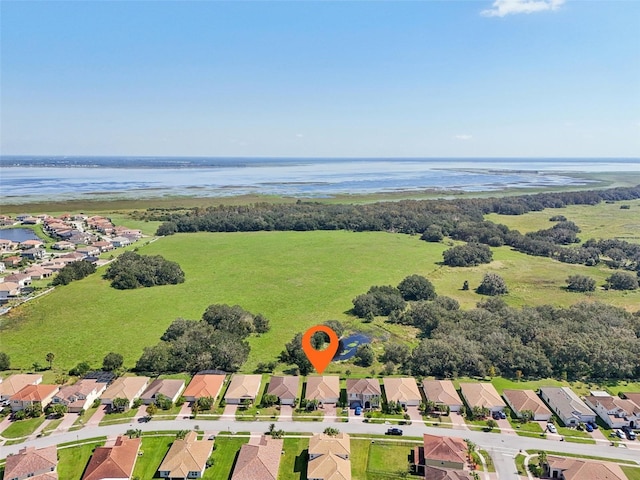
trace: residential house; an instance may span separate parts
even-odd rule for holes
[[[540,390],[540,395],[550,408],[558,417],[565,426],[575,426],[580,423],[595,422],[596,414],[568,387],[542,387]]]
[[[17,256],[13,255],[15,256],[11,256],[3,258],[2,257],[2,262],[5,266],[7,268],[14,268],[18,266],[22,260],[21,257]]]
[[[640,392],[624,392],[622,394],[624,398],[630,400],[636,404],[636,405],[640,406]]]
[[[129,438],[125,436],[118,436],[113,446],[96,447],[92,456],[85,470],[82,480],[130,480],[131,478],[140,447],[141,443],[141,438]]]
[[[347,399],[349,403],[349,408],[354,408],[358,406],[367,409],[378,408],[380,405],[382,392],[379,381],[376,379],[363,378],[359,379],[347,379],[346,386]]]
[[[184,391],[183,395],[187,401],[194,402],[200,398],[209,397],[216,399],[220,393],[225,381],[225,375],[199,373],[194,376]]]
[[[388,402],[394,402],[399,403],[404,409],[408,406],[418,406],[422,401],[422,397],[419,391],[415,379],[411,377],[398,378],[394,377],[383,377],[383,384],[387,403]]]
[[[0,262],[0,273],[2,273],[6,271],[6,267],[4,263]]]
[[[35,225],[41,223],[41,219],[37,217],[32,216],[28,216],[22,220],[22,224],[25,225]]]
[[[91,246],[76,248],[76,252],[81,254],[85,256],[86,257],[99,255],[101,253],[101,249],[98,247],[94,245]]]
[[[298,394],[300,382],[300,377],[296,376],[271,376],[266,393],[270,395],[275,395],[278,399],[281,405],[295,405]]]
[[[10,397],[9,399],[12,411],[15,412],[26,409],[34,404],[39,403],[42,407],[43,410],[50,404],[54,396],[59,390],[59,385],[38,384],[34,385],[26,385]]]
[[[129,401],[128,408],[132,406],[134,401],[143,393],[149,380],[149,377],[134,376],[130,377],[119,377],[105,390],[101,396],[101,404],[108,405],[111,410],[113,407],[113,400],[117,398],[123,398]]]
[[[43,244],[45,243],[40,240],[30,239],[19,243],[19,248],[24,250],[26,249],[37,248],[41,248],[45,245]]]
[[[100,249],[101,252],[105,252],[113,250],[114,247],[110,241],[106,241],[102,240],[93,243],[92,246]]]
[[[425,474],[424,478],[428,480],[470,480],[470,476],[468,471],[464,470],[459,470],[430,466],[426,466],[425,470]]]
[[[42,267],[38,265],[33,265],[25,270],[24,273],[30,276],[32,280],[38,280],[48,278],[53,274],[53,271]]]
[[[25,273],[14,273],[16,274],[11,274],[4,277],[4,282],[17,283],[21,289],[32,284],[32,279],[30,275]]]
[[[254,403],[259,393],[262,377],[261,375],[251,375],[237,374],[232,377],[224,398],[227,404],[241,404],[243,401],[248,400]]]
[[[277,480],[279,467],[283,451],[283,444],[284,440],[272,438],[263,435],[258,444],[246,444],[242,445],[236,461],[231,480]]]
[[[17,283],[11,282],[0,282],[0,301],[4,301],[10,298],[18,296],[20,293],[20,287]]]
[[[118,236],[111,239],[112,245],[117,248],[127,246],[131,244],[131,242],[129,238],[122,236]]]
[[[324,434],[316,434],[309,440],[307,474],[307,480],[351,480],[350,437],[346,433],[341,433],[335,436],[331,436]]]
[[[548,478],[555,478],[563,480],[626,480],[627,477],[618,464],[594,461],[575,458],[568,458],[552,456],[547,456],[547,463],[546,468]]]
[[[442,407],[448,407],[451,412],[460,412],[463,403],[451,380],[425,380],[422,385],[425,396],[428,401],[433,402],[438,410],[442,411],[446,410]]]
[[[172,403],[176,402],[185,388],[185,384],[184,380],[176,379],[156,379],[149,385],[140,397],[145,405],[154,403],[162,396],[167,397]]]
[[[158,473],[161,478],[180,479],[186,479],[201,478],[203,477],[207,462],[212,452],[214,443],[212,440],[197,440],[197,432],[191,431],[182,439],[176,439],[171,446],[158,469]]]
[[[622,399],[616,396],[604,395],[592,395],[585,398],[585,403],[606,423],[612,428],[620,428],[624,426],[637,429],[640,425],[640,406],[628,399]]]
[[[29,248],[31,249],[24,250],[20,253],[21,257],[26,258],[26,259],[35,261],[36,260],[40,260],[44,258],[46,253],[45,249],[39,248]]]
[[[53,397],[52,403],[65,405],[70,413],[77,413],[88,410],[96,399],[106,390],[106,383],[100,383],[95,380],[89,379],[82,379],[74,384],[62,387]]]
[[[487,408],[491,413],[503,411],[506,405],[492,384],[484,382],[485,383],[460,383],[460,387],[461,393],[469,408],[473,409],[474,407]]]
[[[28,385],[36,385],[42,383],[43,376],[39,374],[14,374],[4,379],[0,384],[0,401],[6,401],[12,396],[24,387]]]
[[[533,417],[532,420],[539,421],[548,421],[552,418],[552,413],[533,390],[517,390],[505,389],[503,392],[503,396],[506,402],[517,417],[521,419],[523,411],[529,411],[533,413]]]
[[[425,434],[423,436],[423,445],[414,448],[413,455],[413,471],[419,475],[425,475],[426,467],[435,467],[439,469],[454,470],[462,471],[466,469],[467,465],[467,453],[468,447],[466,443],[462,438],[454,437],[447,437]]]
[[[35,480],[58,480],[57,466],[58,462],[56,445],[37,449],[33,446],[25,447],[19,450],[18,454],[7,456],[4,471],[4,478],[8,480],[22,480],[26,479]]]
[[[18,244],[18,243],[15,242],[7,239],[1,239],[0,237],[0,252],[6,252],[11,251],[17,248]]]
[[[51,246],[51,248],[58,250],[73,250],[75,249],[75,245],[73,243],[66,241],[58,241]]]
[[[340,398],[340,381],[338,376],[328,375],[324,375],[322,376],[308,376],[306,382],[305,396],[304,398],[308,400],[316,400],[321,404],[337,404]]]

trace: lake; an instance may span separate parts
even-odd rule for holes
[[[340,340],[340,345],[338,350],[338,354],[335,356],[333,360],[338,361],[347,360],[352,358],[355,354],[358,346],[363,344],[370,343],[371,339],[365,335],[360,333],[357,333],[345,338]]]
[[[16,242],[22,242],[28,240],[41,240],[31,229],[21,228],[10,228],[8,229],[0,229],[0,239],[10,240]]]

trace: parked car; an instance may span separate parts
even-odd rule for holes
[[[386,431],[386,435],[395,435],[402,436],[404,431],[398,428],[390,428]]]
[[[598,428],[598,426],[596,422],[587,422],[587,424],[591,426],[594,430],[597,430]]]
[[[547,430],[552,433],[557,433],[557,430],[554,424],[552,423],[547,423]]]
[[[590,433],[593,432],[594,429],[593,428],[591,425],[592,424],[587,423],[586,425],[585,423],[585,427],[586,431]]]
[[[625,438],[625,435],[623,431],[619,429],[616,429],[614,432],[616,436],[617,436],[621,439]]]
[[[628,440],[636,440],[636,435],[632,430],[628,430],[630,431],[626,432],[626,436]]]
[[[354,410],[355,415],[361,415],[362,413],[362,407],[358,406],[356,407],[355,408],[355,412]]]
[[[506,419],[506,413],[504,411],[500,411],[499,414],[500,419]]]
[[[492,418],[495,420],[499,420],[500,418],[500,413],[498,412],[493,412],[492,414]]]

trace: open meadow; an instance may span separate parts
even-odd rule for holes
[[[597,291],[587,295],[567,292],[564,288],[566,276],[577,273],[591,275],[601,286],[611,271],[606,266],[589,267],[565,264],[547,258],[528,256],[505,247],[493,248],[494,260],[491,264],[467,268],[450,268],[440,264],[447,243],[425,243],[416,236],[379,232],[314,231],[302,232],[201,233],[173,235],[139,247],[141,254],[160,254],[181,264],[187,278],[183,284],[123,291],[113,289],[101,278],[104,268],[85,279],[57,289],[52,293],[15,309],[2,318],[2,349],[9,354],[14,368],[29,369],[35,361],[42,363],[47,352],[56,353],[54,368],[66,370],[85,359],[97,367],[106,353],[113,351],[124,354],[125,366],[132,367],[145,346],[155,344],[172,320],[178,317],[199,319],[207,306],[214,303],[238,304],[249,311],[266,315],[271,321],[271,332],[250,339],[252,351],[243,371],[252,371],[259,362],[274,360],[294,333],[330,319],[345,321],[351,327],[359,327],[361,322],[348,314],[354,297],[367,291],[371,285],[396,285],[407,275],[418,273],[431,279],[439,294],[456,298],[463,308],[471,308],[484,297],[472,291],[486,272],[496,272],[505,278],[511,292],[503,298],[509,305],[535,305],[539,304],[570,305],[582,300],[606,302],[636,311],[640,305],[640,292]],[[385,325],[378,318],[374,324],[364,325],[371,334],[415,341],[407,330],[396,325]],[[464,280],[469,280],[472,290],[461,291]],[[556,212],[548,209],[546,217]]]

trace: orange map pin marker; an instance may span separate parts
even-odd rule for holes
[[[339,347],[339,340],[337,335],[330,327],[323,325],[317,325],[308,329],[302,336],[302,347],[307,357],[318,373],[322,374],[335,355]],[[329,342],[328,347],[324,350],[316,350],[311,343],[311,337],[317,332],[325,332],[329,337]]]

